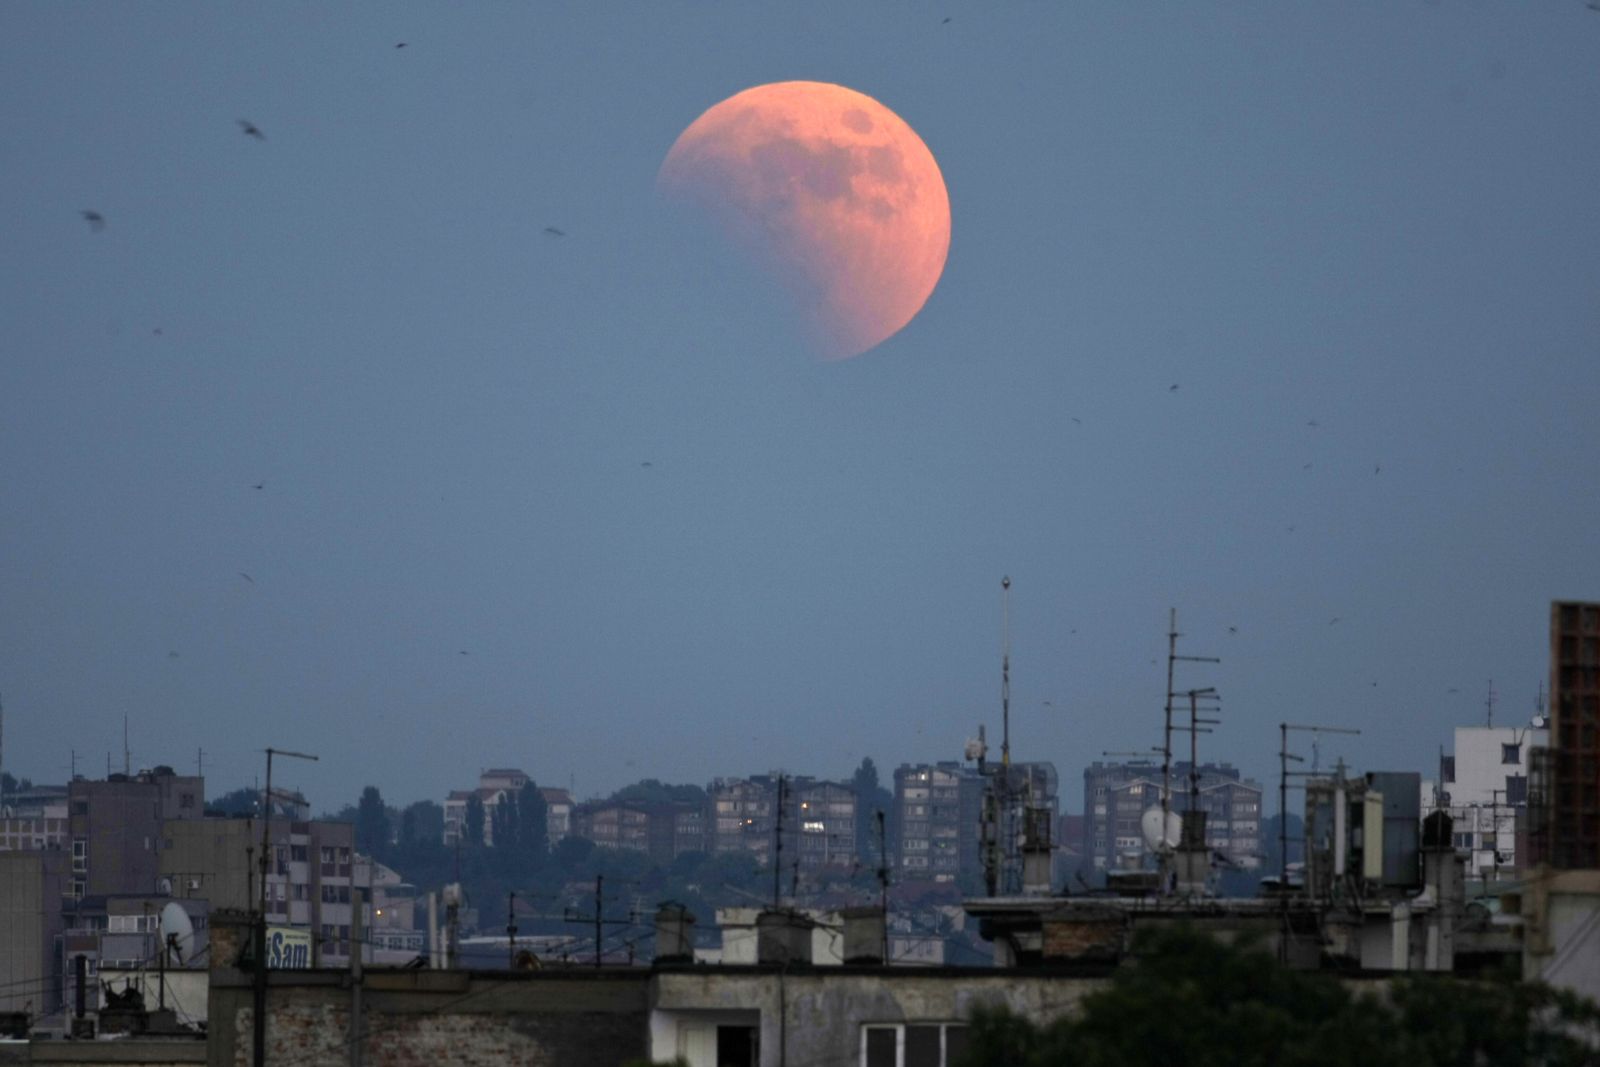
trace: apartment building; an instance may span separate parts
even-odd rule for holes
[[[1441,757],[1438,785],[1423,789],[1423,816],[1442,809],[1451,814],[1455,848],[1467,855],[1467,877],[1489,878],[1514,876],[1527,859],[1518,837],[1524,836],[1528,821],[1529,778],[1534,750],[1548,745],[1549,732],[1543,719],[1537,717],[1527,724],[1496,727],[1456,727],[1451,754]]]
[[[893,810],[895,833],[891,849],[892,864],[899,880],[956,881],[963,872],[981,872],[981,821],[986,780],[974,769],[952,760],[929,764],[903,764],[894,771]]]
[[[1145,811],[1160,805],[1165,782],[1171,789],[1170,811],[1183,812],[1193,806],[1188,761],[1173,763],[1165,779],[1161,765],[1147,759],[1121,763],[1094,762],[1084,772],[1084,819],[1081,851],[1086,868],[1095,871],[1138,869],[1153,863],[1153,855],[1143,836],[1140,822]],[[1206,763],[1198,766],[1198,809],[1207,812],[1207,844],[1242,869],[1259,870],[1262,854],[1262,786],[1227,763]]]

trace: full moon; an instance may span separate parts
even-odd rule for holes
[[[680,134],[659,170],[658,187],[669,196],[699,206],[746,252],[777,275],[794,299],[819,354],[828,359],[847,359],[873,348],[906,326],[925,304],[942,274],[950,241],[949,199],[941,172],[930,150],[905,121],[877,100],[840,85],[793,80],[749,88],[711,107]]]

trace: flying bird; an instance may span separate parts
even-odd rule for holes
[[[395,45],[395,49],[402,49],[408,46],[406,42],[400,42]]]
[[[942,19],[941,25],[948,24],[952,22],[952,17],[946,17]]]
[[[652,461],[641,461],[640,465],[642,469],[643,468],[649,468],[653,467]]]
[[[264,482],[261,483],[254,483],[252,487],[257,490],[264,490]]]
[[[243,119],[237,121],[243,133],[248,136],[264,142],[265,138],[264,133],[251,121]]]
[[[1082,421],[1081,418],[1075,417],[1071,417],[1071,421],[1075,424],[1082,425]]]
[[[106,223],[104,217],[98,212],[91,209],[83,209],[80,213],[82,217],[89,225],[93,232],[102,232],[106,227]]]
[[[1314,419],[1307,421],[1306,426],[1315,428],[1320,425],[1318,421]]]
[[[1381,471],[1381,464],[1375,464],[1374,471],[1374,475],[1378,475]]]
[[[468,651],[464,650],[458,651],[458,655],[465,656],[471,655]]]
[[[175,650],[170,650],[167,655],[169,659],[174,659],[179,658],[179,653]]]
[[[1175,383],[1169,387],[1169,392],[1175,392],[1179,390],[1179,384]]]
[[[1227,628],[1229,634],[1237,634],[1239,629],[1235,626],[1230,626]]]
[[[239,576],[248,582],[254,585],[254,580],[248,573],[242,572],[238,572]]]
[[[562,237],[566,236],[565,231],[553,226],[547,226],[542,230],[546,235],[554,237]]]
[[[1331,626],[1340,622],[1342,617],[1333,617],[1327,624]]]
[[[1313,468],[1313,464],[1308,462],[1308,463],[1304,464],[1302,468],[1304,470],[1309,470]]]

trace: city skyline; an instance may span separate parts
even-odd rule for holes
[[[1429,771],[1456,727],[1481,724],[1491,677],[1499,722],[1526,721],[1549,670],[1550,602],[1600,599],[1585,531],[1600,521],[1591,457],[1600,452],[1600,225],[1591,178],[1600,168],[1600,20],[1580,3],[1527,11],[1420,4],[1351,10],[893,9],[839,3],[775,11],[665,4],[628,15],[562,3],[459,17],[422,5],[356,10],[12,6],[0,41],[6,356],[0,359],[0,668],[5,770],[46,783],[121,761],[126,717],[132,769],[205,755],[206,778],[232,789],[260,777],[267,745],[318,754],[273,781],[334,809],[373,783],[388,797],[440,799],[486,767],[515,762],[541,783],[599,796],[640,778],[689,783],[778,769],[839,779],[870,755],[886,779],[898,764],[956,759],[981,722],[999,751],[1002,633],[1009,631],[1011,753],[1075,772],[1108,752],[1159,744],[1170,609],[1189,656],[1173,688],[1216,687],[1223,721],[1199,752],[1270,782],[1283,720],[1360,729],[1321,750],[1361,769]],[[814,359],[775,289],[654,188],[666,152],[699,114],[744,89],[789,78],[845,85],[892,108],[928,146],[949,189],[950,255],[922,311],[878,347],[840,364]]]

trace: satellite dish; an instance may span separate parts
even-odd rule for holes
[[[180,965],[192,955],[194,944],[194,927],[187,913],[179,903],[174,901],[166,904],[161,911],[159,922],[159,932],[164,949],[170,952],[169,960]]]
[[[1169,852],[1176,847],[1181,837],[1182,818],[1175,812],[1166,811],[1164,820],[1162,809],[1153,807],[1145,811],[1141,819],[1141,830],[1147,847],[1154,852],[1161,853]],[[1165,832],[1163,832],[1163,820],[1165,824]]]
[[[171,878],[163,877],[158,880],[156,888],[159,895],[171,896],[173,891],[173,883]]]

